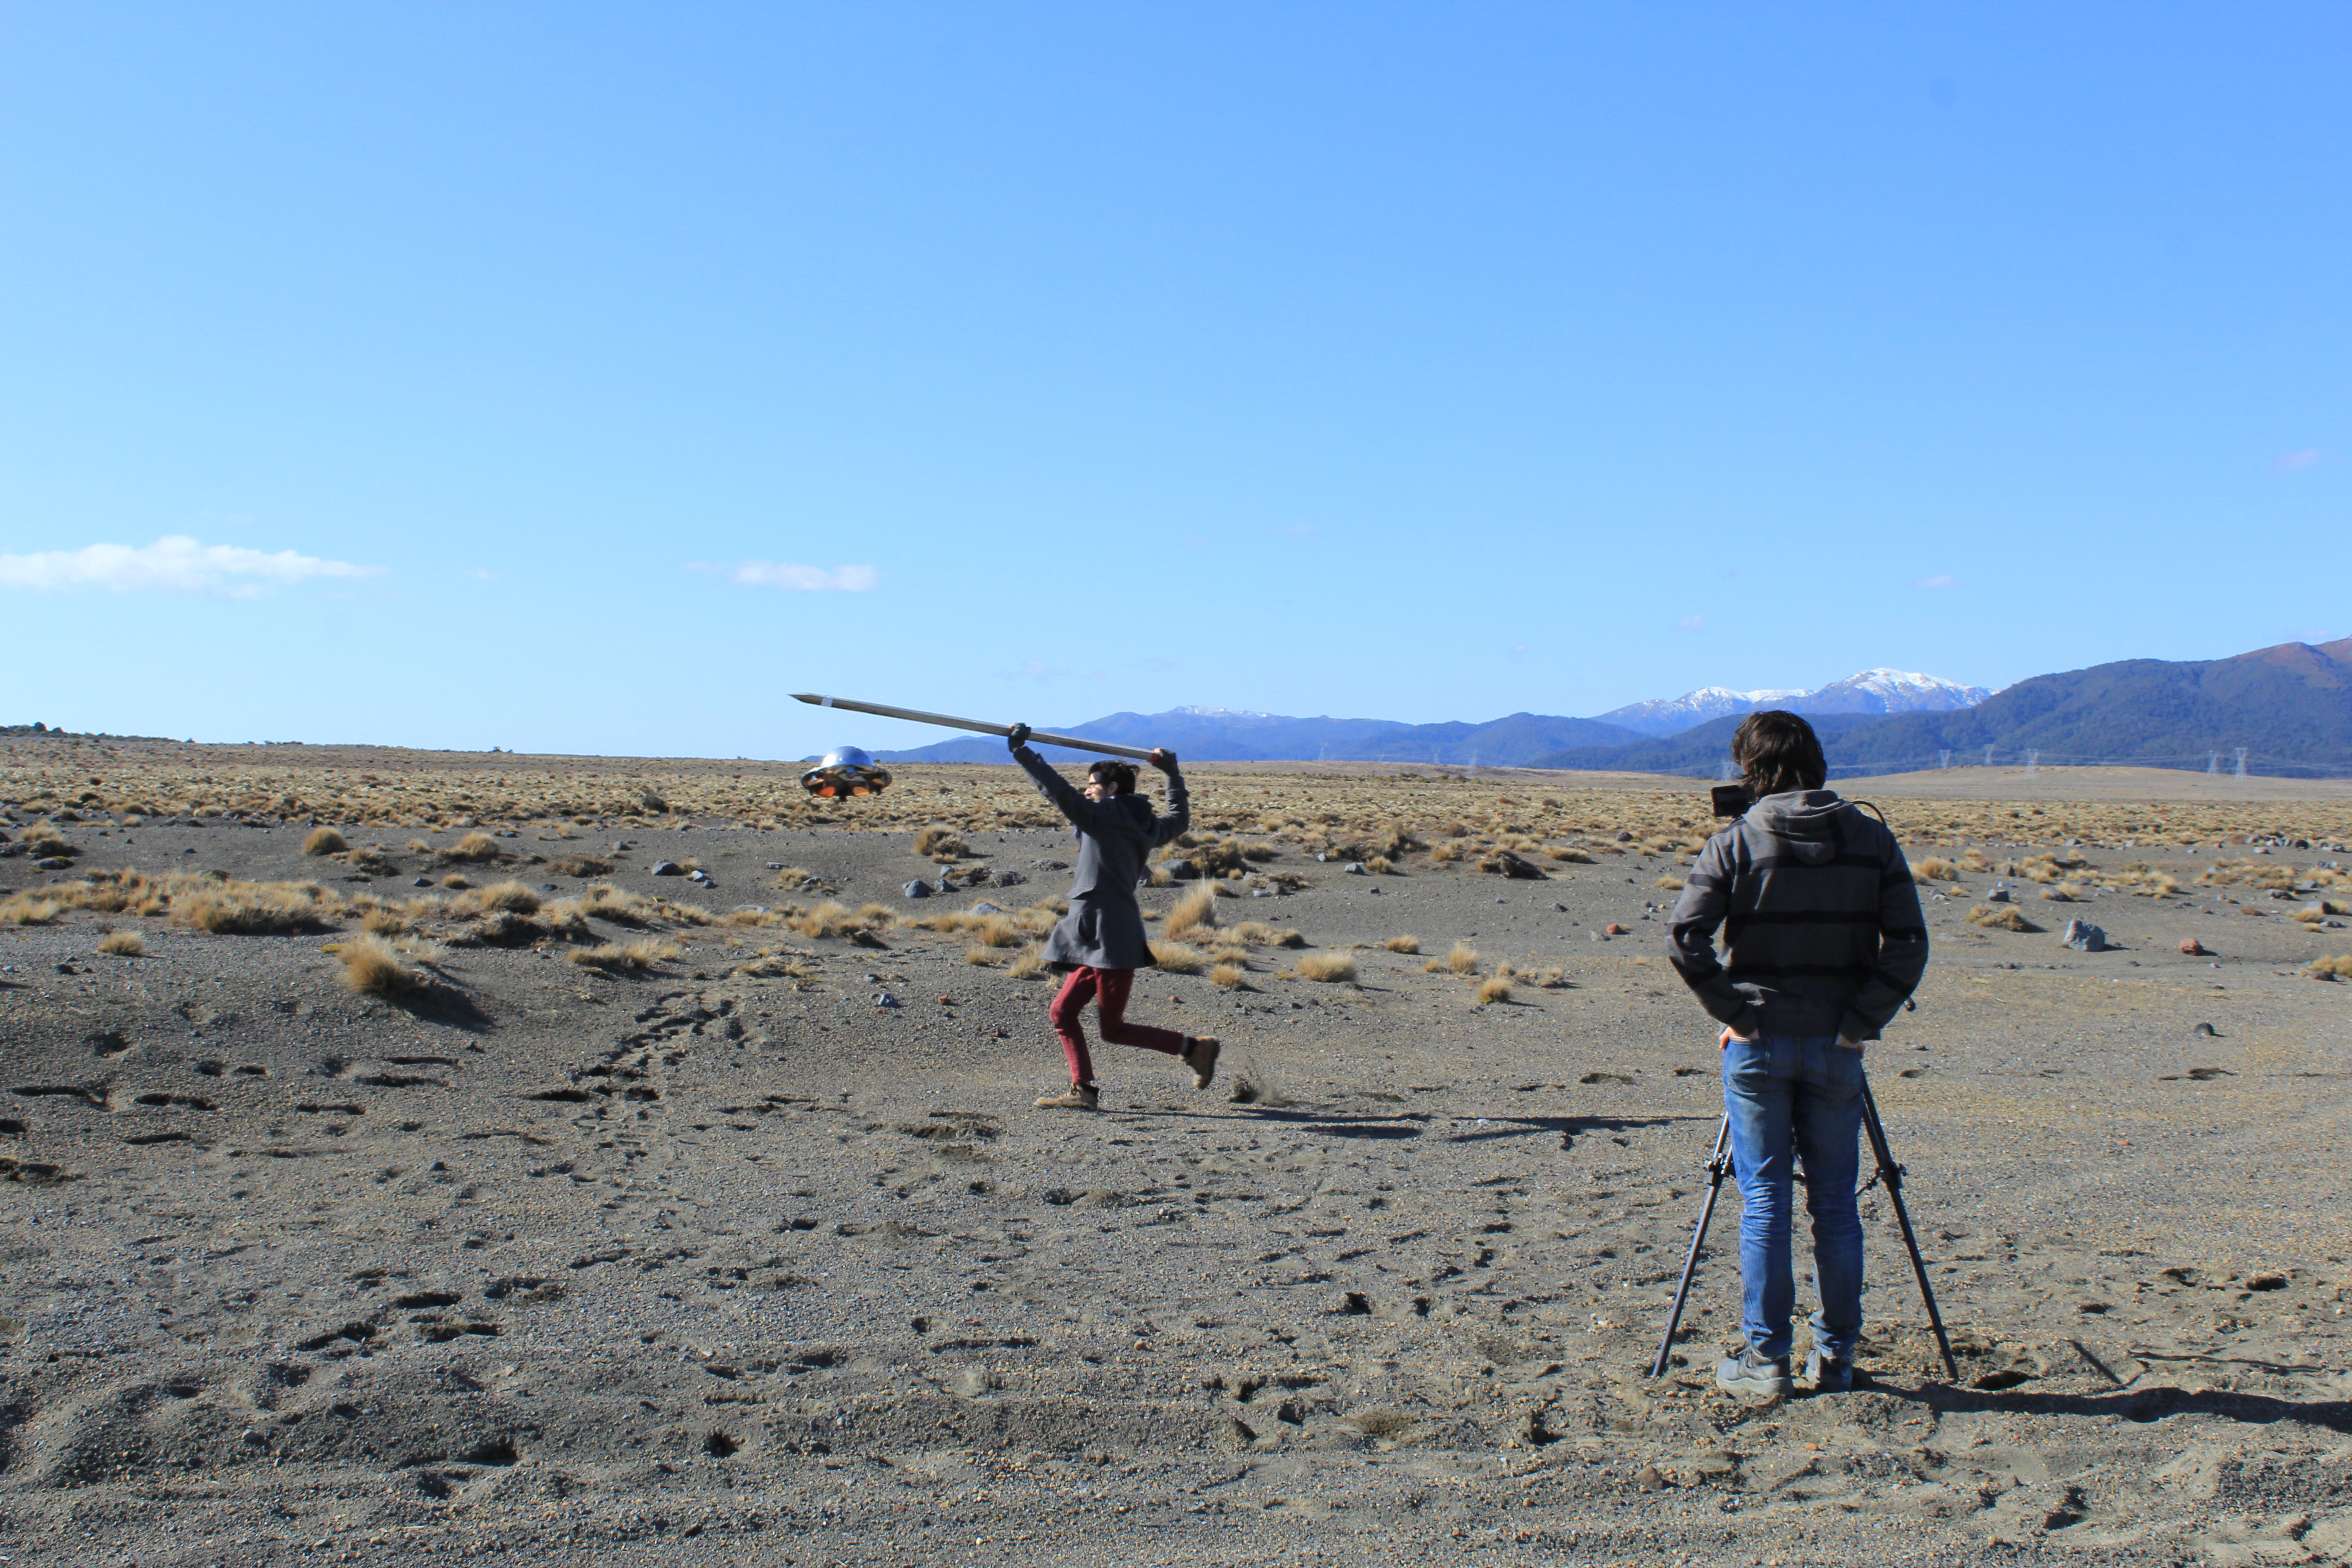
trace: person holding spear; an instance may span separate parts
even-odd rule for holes
[[[1046,940],[1045,960],[1066,977],[1048,1012],[1064,1049],[1073,1081],[1067,1092],[1037,1099],[1038,1108],[1095,1110],[1100,1095],[1081,1017],[1086,1004],[1095,1002],[1103,1040],[1175,1055],[1192,1070],[1195,1089],[1206,1089],[1213,1079],[1221,1042],[1125,1020],[1135,972],[1154,963],[1135,891],[1150,850],[1184,832],[1189,825],[1189,795],[1173,752],[1154,748],[1148,760],[1167,775],[1170,814],[1160,817],[1135,790],[1137,771],[1131,763],[1106,760],[1092,764],[1084,791],[1075,787],[1029,746],[1030,726],[1015,723],[1005,734],[1013,756],[1072,825],[1081,843],[1067,912]]]

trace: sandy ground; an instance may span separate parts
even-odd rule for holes
[[[2352,922],[2291,918],[2326,898],[2352,813],[2328,793],[2210,804],[2218,823],[2284,816],[2311,845],[2079,848],[2073,905],[2010,876],[2037,934],[1969,925],[1991,871],[1937,884],[1930,978],[1869,1061],[1963,1376],[1937,1368],[1883,1193],[1870,1194],[1869,1388],[1754,1406],[1714,1391],[1711,1361],[1736,1338],[1735,1197],[1718,1213],[1672,1374],[1643,1376],[1696,1211],[1720,1101],[1711,1034],[1662,958],[1676,853],[1614,840],[1609,813],[1654,830],[1656,790],[1562,799],[1594,858],[1523,882],[1407,853],[1396,876],[1352,876],[1280,836],[1216,916],[1300,931],[1309,949],[1252,946],[1245,991],[1185,974],[1142,977],[1135,1014],[1231,1042],[1220,1082],[1202,1093],[1166,1058],[1099,1047],[1106,1109],[1094,1116],[1030,1109],[1063,1075],[1042,1016],[1048,988],[959,931],[809,937],[773,921],[826,894],[916,915],[1060,892],[1066,839],[967,805],[963,867],[1021,871],[1028,880],[916,903],[908,796],[885,796],[897,832],[573,817],[521,826],[469,880],[518,879],[551,901],[596,884],[673,899],[719,923],[589,921],[598,941],[658,937],[678,950],[637,973],[580,967],[557,936],[498,947],[448,905],[412,906],[405,936],[432,985],[400,1004],[351,994],[330,947],[357,937],[355,909],[289,935],[215,935],[175,914],[71,910],[0,932],[0,1553],[14,1563],[390,1562],[488,1552],[544,1562],[1963,1562],[2011,1552],[2104,1562],[2331,1562],[2352,1555],[2352,1379],[2344,1358],[2346,1018],[2352,989],[2305,977],[2312,958],[2352,950]],[[68,869],[0,858],[0,894],[68,887],[119,868],[319,883],[341,898],[433,898],[464,821],[445,799],[346,835],[386,851],[374,870],[300,854],[309,818],[125,820],[104,797],[55,828],[79,852]],[[1240,824],[1278,786],[1351,811],[1391,782],[1205,773],[1200,816]],[[1562,979],[1482,1005],[1473,990],[1502,961]],[[1293,978],[1294,960],[1340,950],[1358,963],[1352,984]],[[2091,955],[2058,944],[2065,915],[2095,919],[2119,945]],[[2014,795],[1980,826],[2085,807]],[[1475,977],[1423,971],[1458,941],[1481,953]],[[2156,807],[2110,795],[2095,820],[2114,830]],[[947,797],[980,787],[944,769],[901,783]],[[711,885],[649,874],[689,849]],[[140,932],[139,956],[99,952],[109,928]],[[563,856],[596,856],[608,874],[561,875]],[[2036,854],[1977,837],[1996,868]]]

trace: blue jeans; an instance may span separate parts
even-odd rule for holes
[[[1803,1159],[1821,1310],[1811,1318],[1815,1342],[1826,1356],[1850,1361],[1862,1328],[1863,1239],[1856,1203],[1863,1062],[1860,1052],[1836,1046],[1833,1037],[1765,1037],[1746,1042],[1734,1038],[1723,1051],[1722,1075],[1736,1178],[1743,1199],[1740,1236],[1744,1332],[1757,1354],[1776,1360],[1790,1355],[1794,1287],[1790,1255],[1793,1162]]]

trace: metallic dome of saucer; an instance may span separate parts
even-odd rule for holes
[[[813,795],[824,799],[875,795],[890,786],[891,775],[861,749],[845,746],[827,752],[817,764],[800,776],[803,786]]]

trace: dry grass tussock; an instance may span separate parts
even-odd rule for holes
[[[1199,949],[1181,942],[1162,941],[1150,945],[1156,969],[1168,973],[1190,974],[1201,973],[1206,963],[1206,957]]]
[[[1231,939],[1245,946],[1291,949],[1305,948],[1307,944],[1302,933],[1294,930],[1279,930],[1264,921],[1243,921],[1233,928],[1230,933]]]
[[[313,830],[304,840],[301,853],[306,856],[314,857],[341,854],[348,848],[348,844],[341,834],[331,826],[321,826]]]
[[[26,925],[44,925],[53,923],[67,914],[69,905],[47,892],[25,889],[0,901],[0,924]]]
[[[1213,984],[1228,989],[1240,990],[1251,989],[1248,984],[1248,971],[1245,965],[1228,962],[1216,963],[1209,972],[1209,978]]]
[[[497,841],[486,833],[473,832],[466,835],[454,845],[440,852],[443,859],[478,863],[497,860],[499,853]]]
[[[583,879],[609,875],[613,868],[609,861],[593,857],[572,856],[556,858],[549,862],[544,869],[551,875],[574,879]]]
[[[1043,942],[1031,943],[1009,964],[1005,972],[1010,977],[1024,980],[1042,976],[1049,973],[1045,958],[1045,947]]]
[[[447,910],[452,916],[463,918],[500,911],[527,915],[537,913],[542,904],[539,895],[520,881],[510,880],[465,892],[448,903]]]
[[[2352,953],[2320,957],[2315,960],[2305,973],[2313,978],[2337,979],[2352,978]]]
[[[1388,939],[1381,945],[1386,951],[1402,954],[1417,954],[1421,949],[1420,938],[1413,935],[1399,935]]]
[[[252,882],[206,879],[194,886],[173,889],[169,899],[171,918],[194,929],[216,934],[280,934],[323,930],[346,911],[341,898],[312,882]]]
[[[2004,906],[1998,909],[1985,905],[1976,905],[1971,908],[1967,916],[1969,923],[1981,927],[2021,933],[2033,933],[2042,929],[2027,920],[2017,909]]]
[[[1654,885],[1662,889],[1675,891],[1682,890],[1685,885],[1684,879],[1670,874],[1659,876]]]
[[[676,944],[651,938],[641,938],[624,944],[604,943],[593,948],[575,948],[567,953],[568,960],[574,964],[610,973],[641,973],[657,964],[677,958],[681,951]]]
[[[732,975],[761,979],[789,979],[797,982],[813,982],[819,978],[819,971],[807,961],[814,955],[794,952],[788,950],[761,949],[753,957],[734,966],[730,972]],[[806,989],[803,985],[796,984],[794,990]]]
[[[106,933],[98,945],[100,952],[118,956],[139,956],[143,954],[145,950],[142,937],[138,932],[131,931],[115,931]]]
[[[1200,929],[1215,925],[1215,893],[1210,887],[1202,886],[1188,890],[1171,908],[1167,918],[1164,933],[1172,940]]]
[[[1303,954],[1294,964],[1295,973],[1307,980],[1326,983],[1352,983],[1358,975],[1353,955],[1341,952],[1320,952]]]
[[[1474,949],[1457,941],[1443,961],[1433,961],[1425,967],[1425,972],[1447,971],[1456,974],[1467,976],[1477,973],[1482,956]]]
[[[916,853],[941,864],[949,864],[964,858],[970,853],[967,842],[958,831],[943,825],[934,824],[922,828],[915,839]]]
[[[1512,988],[1509,979],[1498,974],[1485,979],[1476,988],[1475,996],[1478,1003],[1485,1005],[1507,1003],[1511,999]]]
[[[341,984],[353,994],[399,1001],[423,994],[431,984],[426,976],[404,962],[404,953],[378,935],[364,935],[337,944],[335,954],[342,964]]]
[[[1958,881],[1961,870],[1952,860],[1938,857],[1927,857],[1914,863],[1911,868],[1914,882],[1924,886],[1937,881]]]

